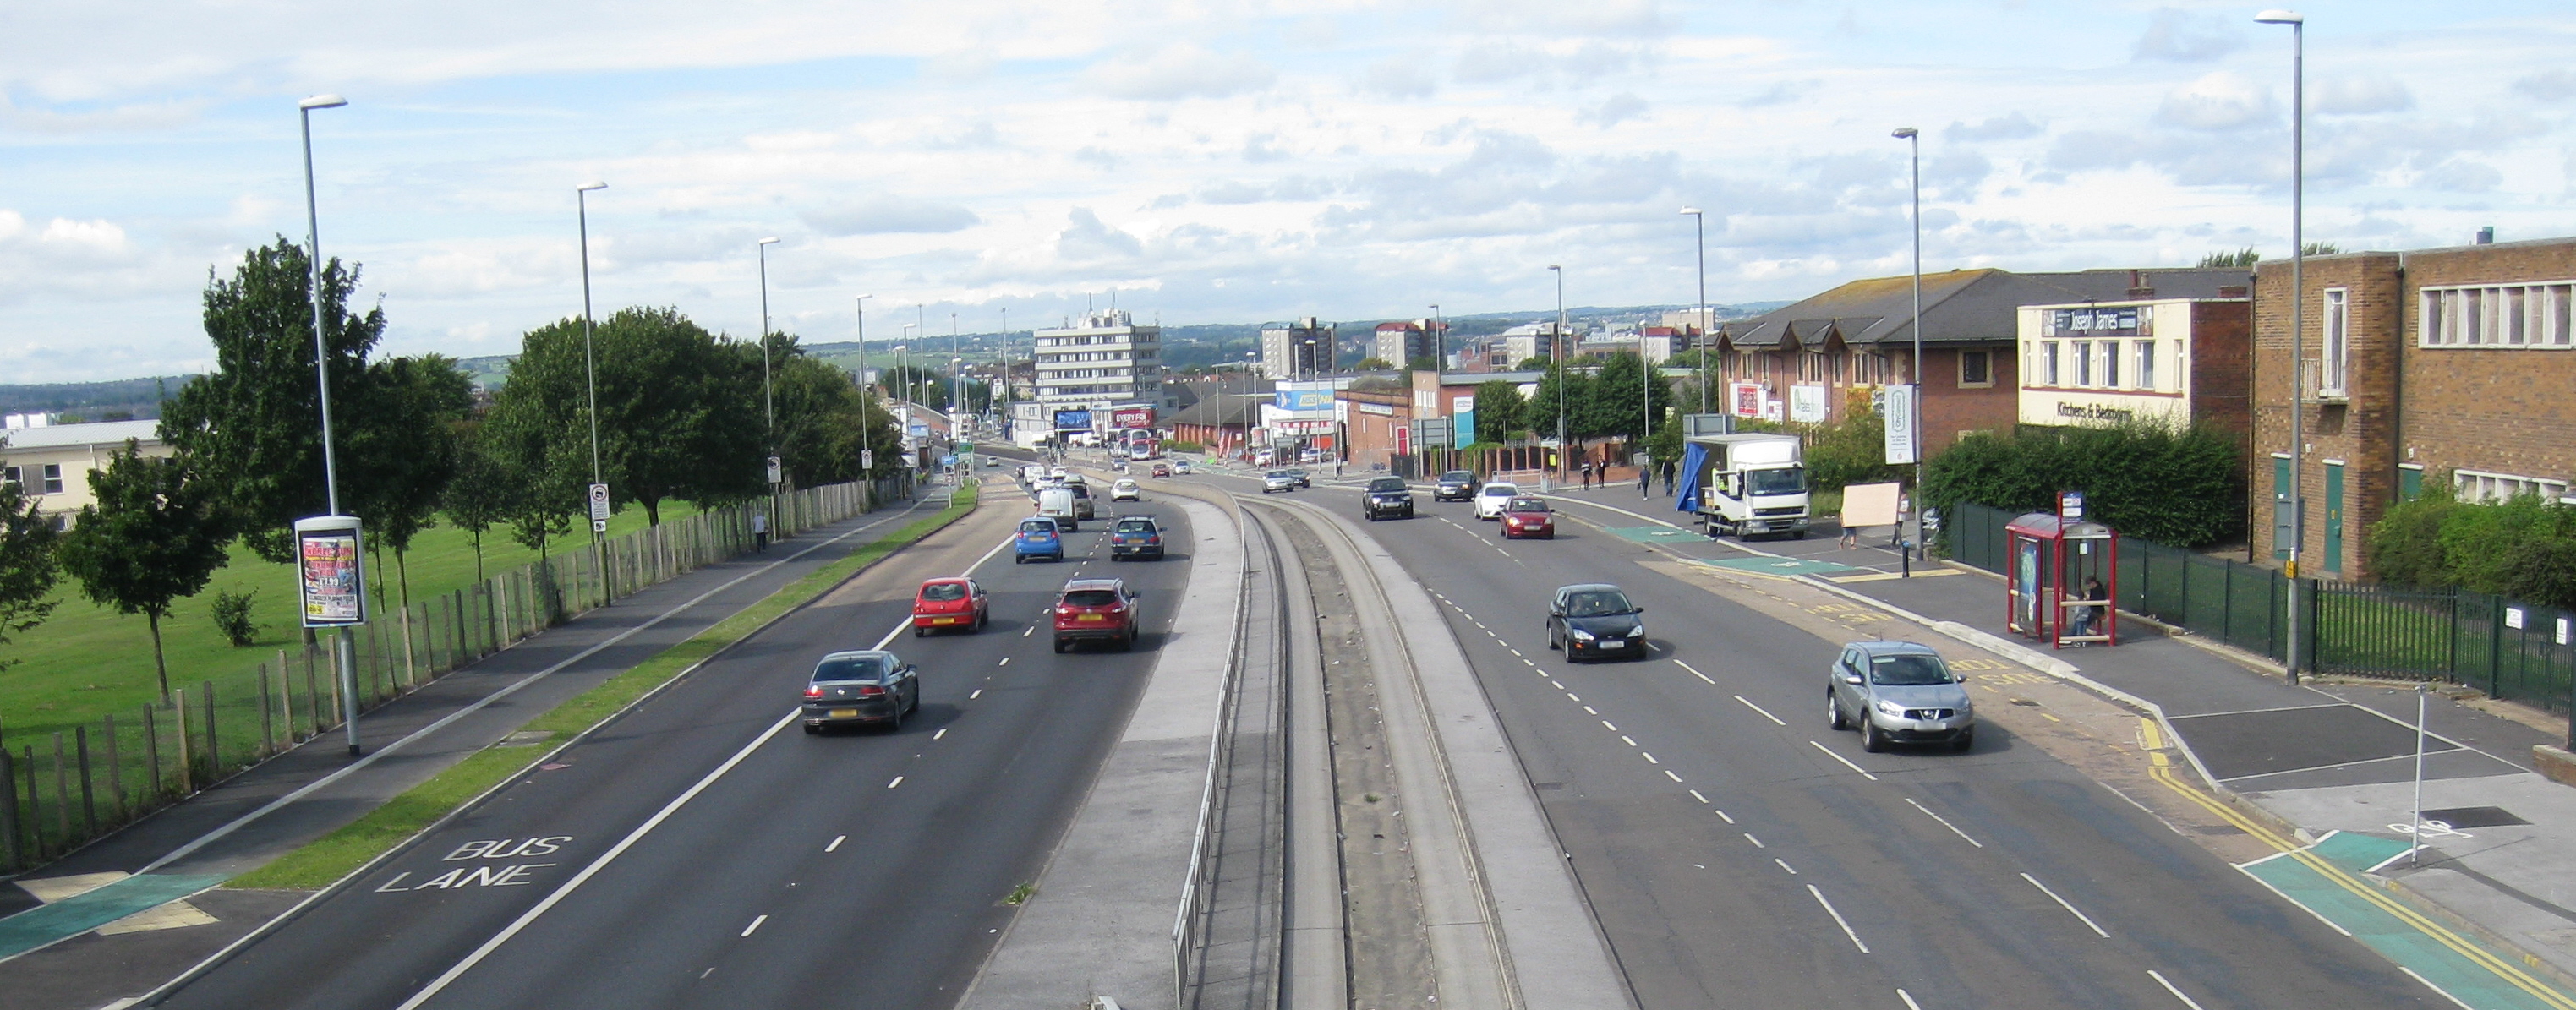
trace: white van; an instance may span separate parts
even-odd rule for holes
[[[1078,531],[1079,516],[1076,496],[1071,489],[1062,487],[1040,489],[1037,495],[1039,516],[1054,520],[1060,529],[1067,532]]]

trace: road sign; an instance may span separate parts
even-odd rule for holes
[[[607,521],[603,519],[596,519],[592,521],[592,529],[594,533],[605,533],[607,526]]]
[[[873,450],[863,450],[861,456],[862,469],[868,471],[873,471]]]
[[[766,461],[767,481],[772,484],[780,483],[783,477],[781,459],[776,456],[769,456]]]
[[[953,467],[957,464],[959,457],[954,454],[948,454],[940,457],[939,462],[942,467]]]
[[[974,443],[961,441],[956,443],[954,447],[956,453],[961,456],[971,456],[975,449]]]
[[[609,486],[604,483],[594,483],[589,486],[589,497],[590,517],[595,524],[600,524],[610,517],[610,495]]]

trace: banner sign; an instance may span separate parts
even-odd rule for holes
[[[1092,429],[1091,411],[1087,409],[1059,409],[1054,412],[1054,428],[1059,431],[1088,431]]]
[[[1151,407],[1120,407],[1112,411],[1112,427],[1124,429],[1144,429],[1153,428],[1155,421],[1155,410]]]
[[[2153,332],[2153,310],[2151,306],[2128,306],[2124,307],[2092,307],[2050,310],[2042,313],[2042,337],[2076,337],[2151,336]]]
[[[1734,382],[1729,384],[1729,410],[1736,416],[1746,418],[1760,418],[1763,414],[1763,404],[1767,397],[1761,384],[1746,382]]]
[[[1915,407],[1916,387],[1909,385],[1887,386],[1887,408],[1884,418],[1884,440],[1885,462],[1891,465],[1913,464],[1918,460],[1919,436],[1915,428],[1916,414]]]
[[[1791,385],[1788,406],[1788,420],[1803,423],[1822,423],[1827,420],[1829,412],[1829,390],[1825,385]]]
[[[1280,383],[1274,395],[1274,404],[1278,410],[1301,413],[1309,413],[1333,410],[1335,405],[1335,391],[1329,382],[1319,383]]]
[[[367,620],[360,520],[352,516],[323,516],[297,520],[294,524],[304,627],[335,627],[362,624]]]
[[[1471,395],[1453,397],[1452,414],[1454,425],[1451,444],[1458,446],[1470,445],[1476,441],[1475,398]]]

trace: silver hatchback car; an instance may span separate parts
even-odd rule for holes
[[[1942,742],[1961,752],[1972,748],[1976,716],[1962,677],[1951,670],[1936,651],[1924,645],[1906,642],[1874,641],[1845,644],[1828,677],[1828,711],[1830,726],[1837,731],[1858,725],[1866,752],[1880,752],[1891,742]]]

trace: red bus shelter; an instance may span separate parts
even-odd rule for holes
[[[2117,533],[2105,524],[2046,513],[2030,513],[2007,524],[2007,622],[2009,629],[2030,639],[2050,642],[2054,648],[2093,644],[2116,645]]]

